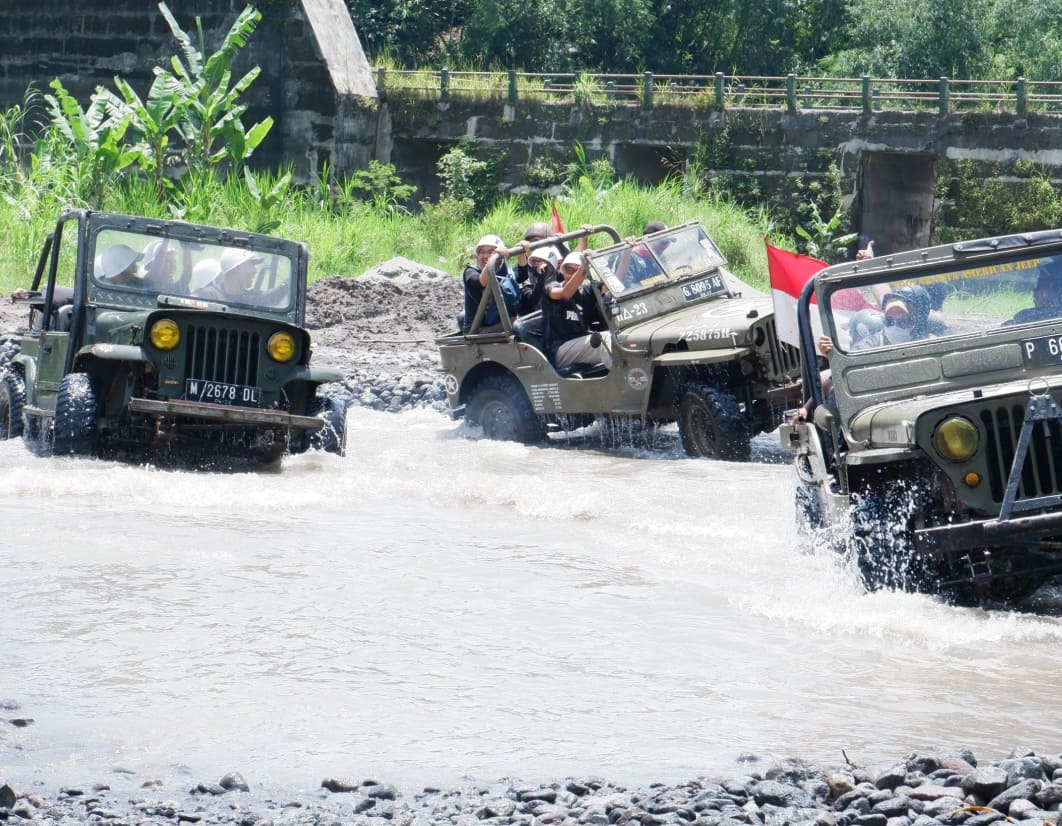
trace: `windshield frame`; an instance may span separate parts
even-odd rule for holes
[[[85,240],[84,272],[90,300],[98,305],[117,309],[165,306],[220,309],[256,315],[263,314],[300,324],[304,310],[307,252],[304,244],[270,236],[171,221],[162,221],[103,213],[91,213]],[[217,290],[203,292],[204,285],[191,281],[195,265],[212,257],[217,266],[216,278],[224,276],[227,281],[236,281],[232,274],[242,262],[245,270],[254,269],[248,292],[237,295]],[[155,246],[174,251],[175,271],[163,277],[149,276],[144,265]],[[107,278],[114,275],[102,264],[105,253],[112,269],[136,255],[130,270],[124,270],[117,281]],[[128,250],[122,257],[106,251],[124,243]],[[220,266],[223,253],[229,268],[223,271]],[[214,268],[203,268],[200,279],[212,272]],[[263,295],[265,289],[273,289],[273,294]]]

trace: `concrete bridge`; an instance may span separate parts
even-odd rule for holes
[[[1040,164],[1052,179],[1062,176],[1062,88],[1023,83],[969,84],[945,81],[879,81],[863,79],[620,76],[594,77],[429,73],[426,83],[413,73],[372,72],[342,0],[273,0],[260,4],[264,19],[239,60],[243,69],[260,64],[263,74],[249,92],[249,121],[270,113],[277,125],[254,159],[261,165],[289,161],[304,180],[326,163],[339,175],[365,166],[371,158],[394,163],[404,179],[418,186],[417,199],[437,195],[436,160],[460,141],[472,141],[476,152],[497,159],[501,187],[512,192],[548,188],[580,142],[589,157],[607,156],[619,174],[653,183],[693,162],[726,177],[732,190],[749,199],[788,205],[835,167],[857,226],[877,239],[879,253],[927,244],[943,184],[958,161],[970,161],[982,177],[1013,178],[1022,164]],[[89,0],[39,0],[32,4],[14,4],[0,20],[0,106],[21,103],[29,85],[43,92],[55,76],[84,103],[94,88],[121,73],[141,92],[150,84],[151,69],[178,49],[158,9],[139,0],[112,0],[104,10]],[[194,16],[201,16],[209,51],[216,47],[243,6],[243,0],[183,0],[174,11],[185,30],[194,30]]]

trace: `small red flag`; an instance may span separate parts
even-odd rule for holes
[[[565,232],[564,227],[556,207],[555,202],[551,202],[551,229],[554,234],[562,234]]]

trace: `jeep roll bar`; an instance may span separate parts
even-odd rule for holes
[[[803,286],[797,307],[798,334],[801,353],[801,379],[805,392],[805,400],[810,400],[815,407],[823,403],[823,395],[821,379],[817,365],[817,350],[815,344],[810,315],[810,303],[815,290],[815,278],[811,277]]]
[[[512,320],[505,305],[504,297],[496,275],[498,263],[523,251],[521,246],[493,251],[485,266],[493,277],[488,279],[488,283],[475,314],[469,326],[467,335],[474,335],[480,327],[488,305],[489,298],[493,299],[498,309],[504,332],[512,333]],[[531,250],[592,235],[601,232],[609,235],[615,243],[619,243],[621,239],[618,232],[610,225],[600,224],[557,235],[553,235],[531,244]]]

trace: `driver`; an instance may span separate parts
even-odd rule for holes
[[[1042,269],[1038,277],[1033,293],[1033,307],[1020,310],[1008,321],[1003,323],[1008,325],[1028,323],[1056,318],[1062,315],[1062,277],[1056,272],[1050,270]]]

